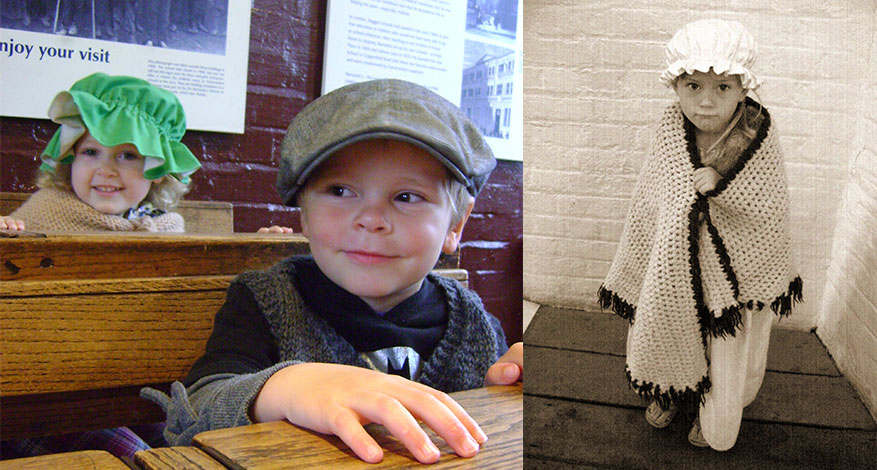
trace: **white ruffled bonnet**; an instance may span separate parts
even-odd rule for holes
[[[757,56],[757,48],[754,38],[740,22],[716,19],[705,19],[686,24],[673,37],[666,46],[666,55],[667,67],[662,73],[660,79],[667,87],[672,87],[675,79],[684,73],[690,74],[696,71],[708,73],[711,67],[716,74],[740,75],[743,88],[750,90],[756,90],[762,81],[750,70]]]

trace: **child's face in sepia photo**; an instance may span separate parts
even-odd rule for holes
[[[680,105],[685,116],[702,132],[708,134],[721,134],[726,128],[734,114],[738,104],[746,97],[746,90],[742,87],[739,75],[719,75],[711,70],[707,73],[696,71],[691,74],[683,74],[677,79],[674,88],[679,98]]]

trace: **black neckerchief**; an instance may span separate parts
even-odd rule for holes
[[[322,318],[359,352],[367,352],[400,346],[411,347],[426,361],[444,334],[448,316],[445,299],[435,285],[426,278],[418,292],[403,301],[384,314],[377,313],[361,299],[340,287],[328,278],[319,268],[311,256],[300,256],[293,259],[296,270],[295,286],[307,306]]]

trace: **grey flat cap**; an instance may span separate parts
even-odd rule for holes
[[[286,205],[295,206],[297,193],[317,166],[341,148],[356,142],[372,139],[388,139],[404,141],[420,147],[435,157],[475,196],[483,187],[496,164],[492,151],[475,126],[460,109],[439,95],[423,87],[410,82],[392,79],[381,79],[351,84],[337,89],[313,101],[293,119],[282,142],[280,167],[277,183],[277,190]]]

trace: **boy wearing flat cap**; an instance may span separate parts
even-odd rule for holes
[[[165,435],[172,445],[188,445],[194,435],[205,430],[282,419],[318,432],[338,435],[364,461],[379,462],[383,451],[363,428],[363,423],[378,422],[399,438],[421,463],[437,462],[441,454],[416,420],[424,421],[462,457],[474,456],[488,437],[457,403],[443,393],[518,381],[522,378],[523,350],[520,342],[508,349],[498,320],[485,311],[479,297],[456,282],[430,273],[441,252],[455,251],[468,216],[496,161],[477,129],[456,106],[423,87],[399,80],[378,80],[345,86],[314,101],[293,119],[284,140],[277,189],[286,204],[301,206],[302,226],[313,255],[288,258],[268,270],[244,273],[232,282],[225,305],[220,309],[206,352],[182,382],[172,385],[172,399],[148,388],[143,395],[162,404],[169,416]]]

